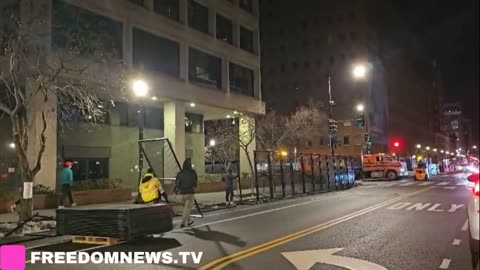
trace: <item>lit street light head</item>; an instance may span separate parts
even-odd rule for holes
[[[15,149],[16,146],[15,143],[10,143],[9,146],[11,149]]]
[[[211,139],[209,143],[210,146],[213,147],[214,147],[216,143],[214,139]]]
[[[135,96],[140,97],[144,97],[148,95],[149,87],[147,83],[143,80],[135,80],[133,83],[133,89]]]
[[[363,104],[359,104],[356,106],[356,110],[359,112],[363,112],[364,110],[365,109]]]
[[[428,146],[427,145],[426,150],[430,150],[430,147]]]
[[[418,144],[417,143],[416,148],[420,149],[422,147],[420,146],[422,145]]]
[[[364,78],[366,75],[366,67],[363,65],[356,65],[353,70],[353,74],[355,78]]]

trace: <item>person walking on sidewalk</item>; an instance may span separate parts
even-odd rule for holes
[[[187,226],[191,226],[193,223],[193,221],[190,221],[190,212],[195,200],[195,196],[194,196],[197,185],[197,175],[195,171],[192,167],[191,161],[190,159],[186,159],[183,164],[182,170],[177,174],[176,179],[176,191],[182,195],[182,201],[184,205],[181,227],[183,228]]]
[[[225,182],[225,188],[226,196],[225,194],[226,205],[228,206],[233,205],[231,206],[235,206],[235,205],[233,201],[234,194],[235,180],[240,176],[234,176],[232,172],[232,169],[228,169],[227,174],[223,176],[222,181]]]
[[[73,183],[73,173],[71,167],[72,169],[73,163],[70,161],[66,161],[63,169],[60,173],[60,182],[62,185],[62,193],[59,208],[64,208],[64,203],[66,198],[68,197],[72,207],[76,206],[76,205],[73,200],[72,194],[72,190],[71,190]]]

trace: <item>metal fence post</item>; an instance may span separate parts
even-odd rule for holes
[[[326,185],[327,191],[330,191],[330,165],[328,156],[329,155],[325,156],[326,162],[326,171],[327,175],[326,173],[327,187]]]
[[[321,159],[321,155],[318,155],[318,159],[319,171],[319,181],[320,191],[324,190],[323,189],[323,185],[322,168]]]
[[[283,198],[287,197],[286,196],[285,187],[285,183],[283,167],[283,157],[280,157],[280,170],[281,178],[282,194]]]
[[[337,161],[337,159],[334,155],[332,158],[333,166],[334,182],[335,186],[335,190],[338,190],[337,172],[337,163],[336,165]]]
[[[303,155],[302,153],[300,157],[301,158],[300,163],[301,161],[302,175],[302,187],[303,193],[306,193],[305,178],[305,169]]]
[[[256,201],[259,201],[259,189],[258,178],[257,161],[257,151],[254,151],[254,164],[255,180],[256,197]]]
[[[290,176],[292,192],[292,195],[295,196],[295,185],[294,181],[295,177],[294,172],[293,163],[295,160],[291,158],[290,161]]]
[[[313,154],[310,154],[311,169],[312,185],[312,191],[315,192],[315,182],[314,167],[315,167],[314,165]]]
[[[269,191],[271,200],[272,199],[274,198],[273,183],[273,175],[272,164],[271,155],[272,151],[271,153],[269,150],[267,158],[268,170],[269,189]]]
[[[339,156],[339,178],[340,184],[339,182],[340,189],[341,189],[345,188],[343,186],[343,179],[344,175],[343,164],[344,166],[343,161],[344,161],[343,156]]]

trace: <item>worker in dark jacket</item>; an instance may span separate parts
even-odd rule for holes
[[[190,221],[190,212],[192,207],[194,203],[195,198],[194,196],[197,185],[197,175],[195,171],[192,167],[190,159],[186,159],[183,164],[182,170],[177,174],[176,179],[176,191],[182,195],[182,201],[184,205],[181,227],[191,226],[193,223],[193,221]]]

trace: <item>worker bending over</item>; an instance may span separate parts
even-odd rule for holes
[[[152,202],[157,203],[161,200],[161,196],[164,197],[166,202],[169,203],[167,195],[164,190],[158,178],[154,176],[153,171],[150,167],[142,179],[139,187],[140,197],[143,203],[148,203]]]

